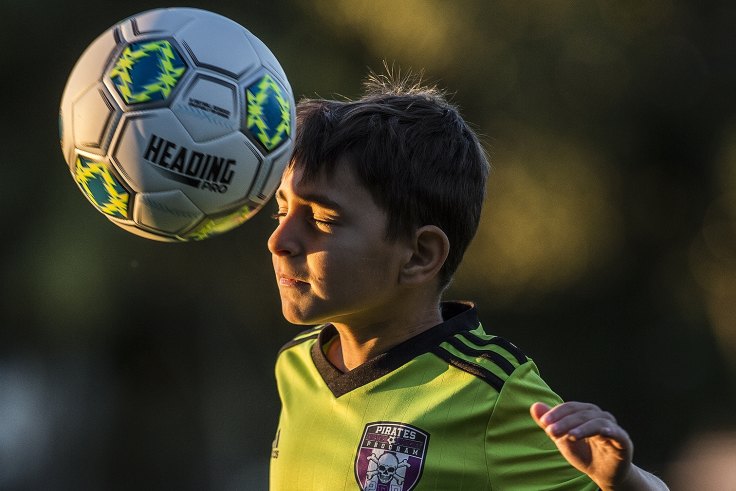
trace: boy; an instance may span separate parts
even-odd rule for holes
[[[319,325],[298,335],[280,351],[275,369],[283,408],[272,451],[271,488],[275,490],[343,490],[400,491],[417,490],[668,489],[660,480],[632,465],[632,443],[611,415],[590,404],[562,402],[539,377],[535,364],[510,342],[487,333],[480,324],[474,305],[440,300],[477,228],[485,192],[489,166],[477,138],[458,113],[436,90],[374,76],[367,84],[367,95],[355,102],[315,100],[302,102],[298,109],[298,132],[293,156],[276,196],[278,225],[268,241],[285,318],[295,324]]]

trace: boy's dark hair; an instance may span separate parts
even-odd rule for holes
[[[439,274],[441,289],[448,285],[478,227],[489,169],[485,153],[474,131],[468,127],[455,106],[449,103],[436,87],[423,87],[416,77],[397,79],[390,74],[386,76],[371,75],[365,83],[366,95],[355,101],[303,100],[297,105],[297,132],[294,151],[290,167],[299,166],[306,180],[314,179],[322,172],[330,175],[338,163],[343,161],[351,165],[358,179],[367,189],[375,201],[388,214],[387,238],[394,240],[411,235],[418,226],[435,225],[444,231],[450,241],[450,253]]]

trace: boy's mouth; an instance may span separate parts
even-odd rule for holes
[[[278,283],[280,286],[293,287],[304,287],[309,285],[309,283],[287,275],[281,274],[278,277]]]

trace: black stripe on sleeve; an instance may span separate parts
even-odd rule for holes
[[[469,331],[467,331],[462,333],[462,335],[475,344],[481,346],[485,346],[491,344],[493,344],[501,347],[507,351],[521,364],[525,364],[528,360],[527,356],[516,346],[504,338],[496,336],[489,340],[483,339]]]
[[[456,337],[452,337],[445,340],[463,354],[473,357],[482,357],[494,363],[502,369],[507,375],[511,375],[515,369],[514,365],[500,354],[489,350],[478,350],[467,345]]]
[[[480,378],[500,392],[503,387],[504,382],[501,378],[484,368],[476,365],[454,355],[445,349],[439,346],[438,346],[431,350],[436,355],[451,365],[457,368]]]

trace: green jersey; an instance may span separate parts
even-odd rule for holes
[[[535,364],[510,342],[485,332],[472,305],[449,303],[442,305],[444,322],[389,350],[349,372],[341,373],[326,359],[325,345],[338,334],[329,323],[300,334],[280,351],[275,368],[282,408],[272,452],[270,484],[272,490],[348,490],[389,491],[430,490],[593,490],[598,488],[589,478],[569,465],[528,413],[532,402],[541,401],[551,406],[562,402],[540,377]]]

